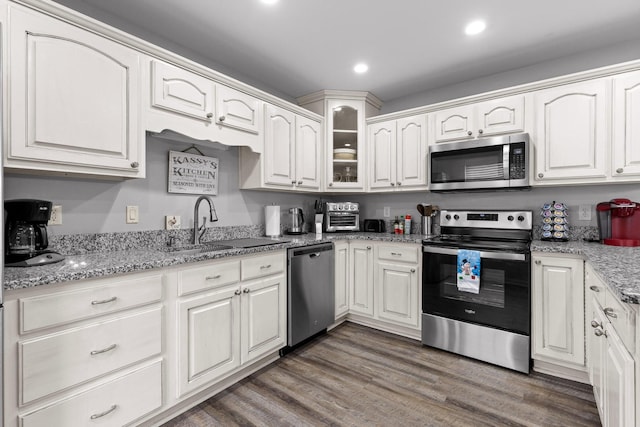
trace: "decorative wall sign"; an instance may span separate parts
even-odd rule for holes
[[[169,193],[184,193],[193,194],[218,195],[218,172],[219,162],[217,158],[193,154],[177,151],[169,151],[168,190]]]

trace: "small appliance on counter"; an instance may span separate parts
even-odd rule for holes
[[[290,219],[289,220],[289,224],[286,231],[287,234],[296,235],[304,234],[304,216],[302,208],[299,207],[289,208]]]
[[[382,233],[386,232],[386,225],[384,220],[380,219],[365,219],[363,223],[363,231],[366,232]]]
[[[359,204],[355,202],[341,202],[337,203],[333,202],[328,202],[325,204],[324,217],[324,223],[325,232],[358,231],[360,231],[359,210]]]
[[[541,240],[546,241],[552,241],[565,242],[569,240],[568,210],[565,204],[554,201],[551,203],[545,203],[541,209],[542,225],[542,229]]]
[[[635,247],[640,245],[640,204],[624,198],[618,198],[607,202],[598,203],[596,207],[600,240],[606,245]]]
[[[4,208],[6,212],[4,265],[8,267],[26,267],[50,264],[64,260],[64,256],[56,252],[47,249],[48,245],[47,224],[51,216],[52,203],[48,201],[29,199],[17,199],[4,201]]]

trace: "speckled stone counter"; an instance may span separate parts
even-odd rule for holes
[[[640,260],[640,247],[620,247],[579,241],[571,242],[548,242],[536,240],[532,242],[531,251],[538,252],[572,254],[584,257],[599,275],[622,302],[640,304],[640,268],[638,264]]]
[[[11,290],[112,275],[135,272],[233,256],[244,255],[304,246],[337,240],[364,240],[415,243],[420,243],[425,236],[419,235],[396,235],[384,233],[324,233],[321,239],[317,239],[314,233],[297,236],[284,236],[280,239],[272,239],[283,243],[260,247],[241,249],[226,249],[217,251],[192,254],[181,254],[177,252],[168,252],[159,246],[148,245],[148,249],[131,249],[85,253],[67,255],[65,261],[44,266],[23,268],[4,268],[4,290]]]

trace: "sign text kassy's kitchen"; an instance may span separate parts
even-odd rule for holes
[[[198,155],[183,152],[169,151],[168,192],[173,193],[205,194],[210,195],[217,195],[218,189],[218,172],[219,162],[217,158]]]

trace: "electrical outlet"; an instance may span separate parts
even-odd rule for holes
[[[50,219],[48,223],[48,225],[62,225],[62,206],[60,205],[55,205],[52,207]]]
[[[169,215],[165,216],[165,229],[167,230],[180,229],[181,227],[181,217],[177,215]]]
[[[383,217],[388,218],[390,217],[390,207],[386,206],[383,209]]]
[[[138,206],[127,206],[126,209],[126,223],[129,224],[137,224],[139,221],[139,211]]]
[[[580,205],[579,208],[579,213],[578,218],[579,220],[590,221],[591,219],[591,205]]]

